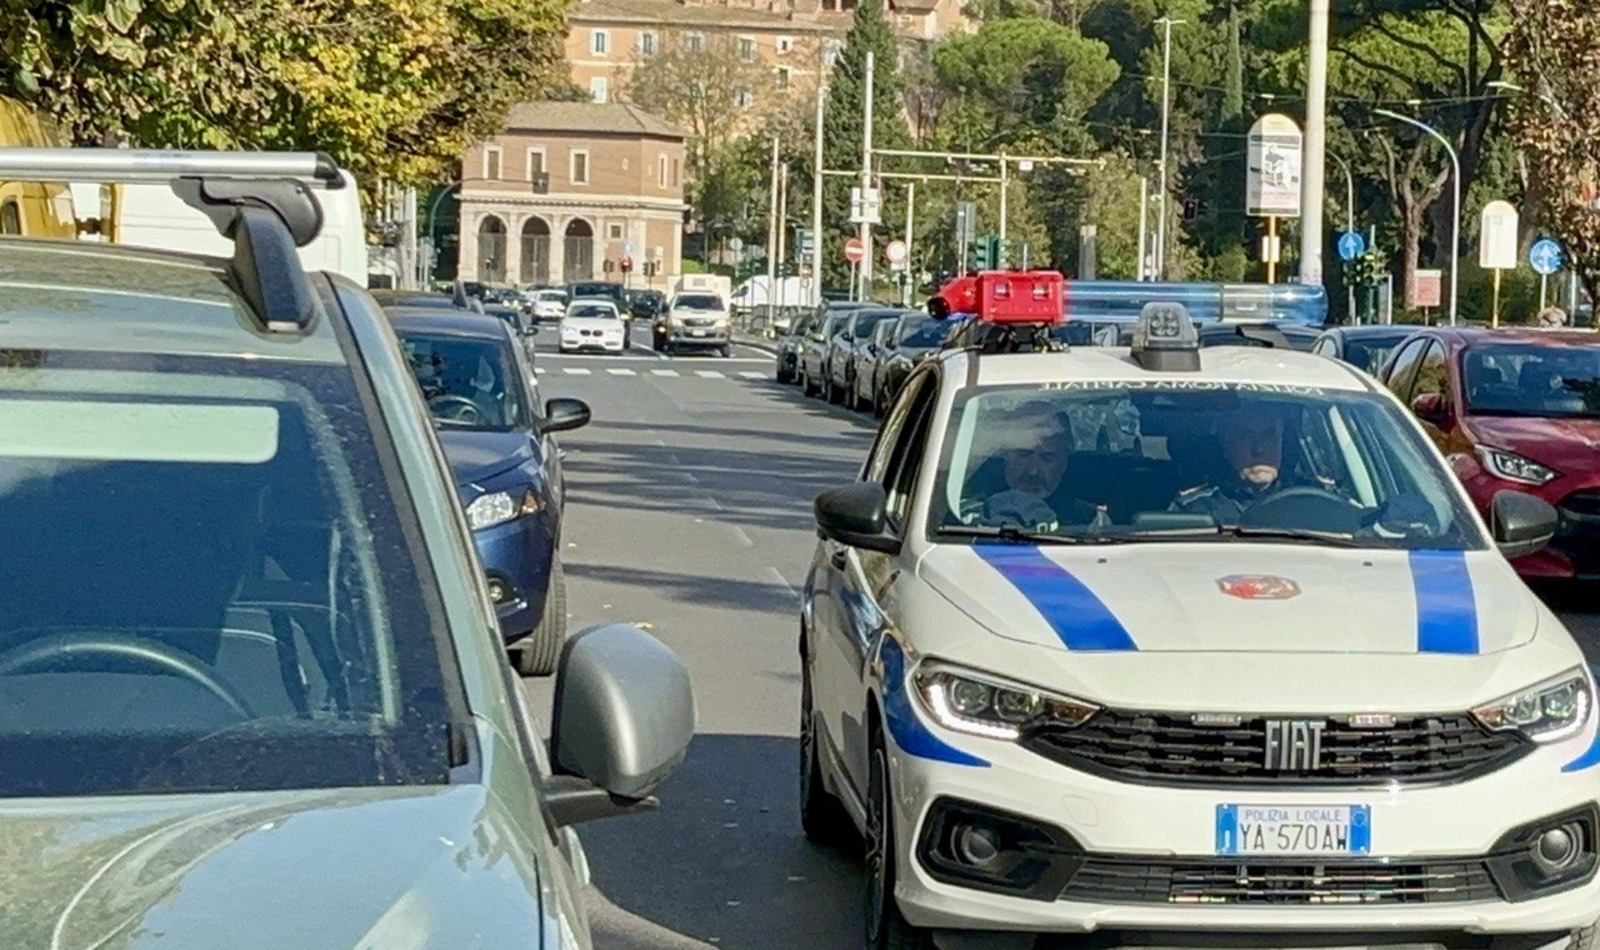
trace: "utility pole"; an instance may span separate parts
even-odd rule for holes
[[[1323,282],[1323,217],[1326,164],[1326,94],[1329,36],[1330,0],[1310,0],[1307,106],[1305,125],[1302,178],[1300,254],[1300,283],[1320,286]]]
[[[782,166],[779,181],[779,197],[777,218],[777,259],[780,266],[786,262],[788,257],[788,198],[789,166],[786,161]],[[776,302],[780,307],[787,304],[786,296],[780,293]],[[780,273],[780,287],[787,287],[787,280]]]
[[[914,267],[913,266],[913,251],[915,194],[915,181],[907,184],[907,203],[904,235],[904,242],[906,249],[906,256],[903,273],[905,278],[902,293],[902,306],[909,308],[911,304]]]
[[[1147,261],[1146,257],[1148,245],[1147,231],[1148,227],[1148,204],[1149,180],[1146,175],[1141,175],[1140,216],[1138,227],[1137,281],[1145,281],[1147,276]]]
[[[826,98],[828,94],[825,55],[823,51],[823,62],[819,69],[819,83],[816,103],[812,197],[811,304],[819,307],[823,299],[823,218],[822,209],[824,197],[824,122]]]
[[[773,302],[777,267],[777,248],[781,229],[778,219],[779,191],[779,139],[775,134],[772,139],[772,150],[770,171],[771,177],[769,204],[769,226],[766,250],[767,264],[767,308],[768,324],[770,326],[774,312]]]
[[[863,146],[860,189],[861,187],[863,219],[859,229],[859,236],[865,253],[859,266],[860,294],[857,299],[866,300],[870,299],[873,257],[872,224],[866,219],[867,197],[871,189],[875,60],[875,53],[869,49],[866,54],[863,114]]]
[[[1170,117],[1171,35],[1172,27],[1187,22],[1164,16],[1155,21],[1164,25],[1163,91],[1161,130],[1158,208],[1157,243],[1155,258],[1155,279],[1161,280],[1165,279],[1165,261],[1168,208],[1167,204],[1169,188],[1168,175],[1168,156]]]
[[[998,235],[1000,243],[998,258],[993,265],[998,268],[1004,268],[1006,263],[1005,259],[1007,250],[1006,241],[1008,230],[1008,218],[1009,160],[1003,151],[1000,155],[1000,198]]]
[[[1336,155],[1329,155],[1339,163],[1345,177],[1347,188],[1347,211],[1346,220],[1348,233],[1355,233],[1353,176],[1349,162]],[[1351,324],[1356,324],[1354,285],[1347,281],[1347,299],[1348,314]],[[1306,196],[1301,198],[1303,204]]]

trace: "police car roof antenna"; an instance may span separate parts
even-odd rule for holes
[[[233,242],[234,252],[228,266],[229,277],[266,332],[303,332],[310,328],[320,308],[295,250],[315,240],[324,225],[324,214],[311,186],[333,189],[346,187],[337,164],[326,153],[169,151],[124,149],[0,148],[0,182],[98,183],[167,182],[177,197],[206,215],[220,234]]]

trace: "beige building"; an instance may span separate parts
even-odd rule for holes
[[[578,280],[610,278],[638,287],[665,288],[681,271],[681,239],[684,210],[684,134],[635,106],[616,103],[535,102],[513,107],[505,132],[466,151],[462,173],[459,274],[489,282],[560,284]]]
[[[592,0],[577,0],[569,9],[566,54],[574,82],[598,102],[613,101],[635,63],[659,50],[667,33],[676,32],[691,44],[697,34],[733,34],[739,56],[771,65],[777,72],[780,89],[791,83],[811,87],[829,47],[838,48],[852,23],[856,0]],[[963,12],[967,0],[890,0],[889,19],[904,41],[930,41],[971,27]]]

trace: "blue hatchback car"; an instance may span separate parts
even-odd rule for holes
[[[581,427],[590,420],[589,406],[576,399],[553,399],[542,405],[527,351],[506,323],[494,317],[453,310],[398,307],[387,312],[432,414],[485,570],[505,642],[519,646],[514,663],[523,675],[546,675],[554,671],[566,634],[566,594],[560,551],[564,483],[554,433]]]

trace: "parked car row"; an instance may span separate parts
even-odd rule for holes
[[[936,349],[956,324],[951,321],[937,319],[922,311],[885,307],[861,302],[828,302],[797,317],[777,344],[776,377],[779,382],[799,384],[804,392],[853,409],[865,409],[880,415],[918,362]]]

